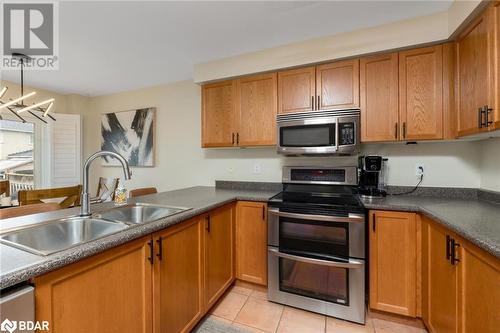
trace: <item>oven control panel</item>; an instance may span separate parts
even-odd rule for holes
[[[283,173],[282,182],[285,183],[310,184],[321,184],[344,185],[357,185],[357,167],[351,167],[283,167]]]

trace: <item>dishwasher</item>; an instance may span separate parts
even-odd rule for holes
[[[19,287],[0,292],[0,330],[7,332],[15,332],[19,327],[18,326],[19,321],[29,322],[27,321],[35,322],[34,286],[24,285]],[[21,332],[36,332],[33,330],[24,330]]]

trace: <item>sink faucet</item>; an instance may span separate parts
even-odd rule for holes
[[[90,205],[89,182],[89,173],[90,165],[96,158],[104,156],[110,156],[115,158],[119,160],[122,166],[124,173],[124,178],[128,181],[131,177],[131,172],[127,160],[121,155],[117,153],[109,151],[98,151],[90,156],[85,162],[83,168],[83,187],[81,197],[81,205],[80,216],[91,216]]]

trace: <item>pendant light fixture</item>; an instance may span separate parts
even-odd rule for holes
[[[56,120],[49,112],[53,106],[55,98],[50,98],[46,100],[29,105],[25,105],[24,101],[36,95],[36,90],[24,95],[24,65],[25,61],[29,61],[31,58],[26,55],[18,53],[13,53],[12,56],[19,59],[21,70],[21,96],[17,98],[8,101],[4,101],[1,99],[9,88],[6,86],[0,89],[0,119],[2,119],[1,112],[6,109],[15,115],[22,123],[27,121],[19,114],[26,112],[44,123],[48,124],[45,119],[49,118],[54,121]]]

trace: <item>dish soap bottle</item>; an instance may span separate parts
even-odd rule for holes
[[[127,203],[127,190],[124,186],[120,184],[116,189],[114,199],[115,205],[123,205]]]

